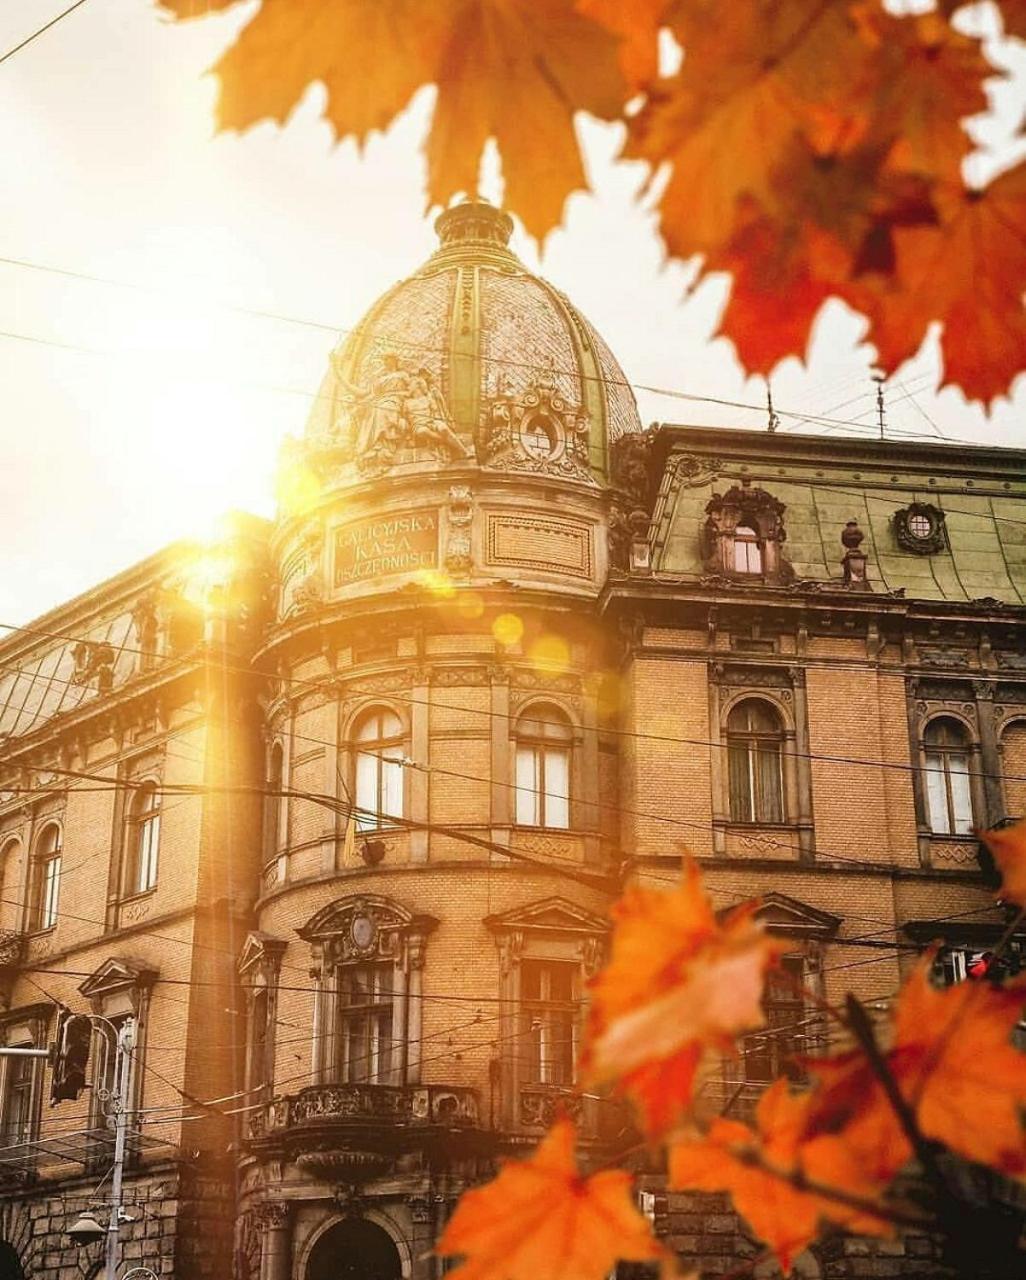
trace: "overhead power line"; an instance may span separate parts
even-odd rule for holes
[[[0,56],[0,65],[22,50],[86,2],[86,0],[76,0],[72,4],[20,42]]]
[[[214,299],[203,299],[204,303],[240,315],[354,338],[373,337],[377,342],[390,343],[401,349],[443,355],[448,349],[437,344],[416,341],[403,334],[392,334],[364,325],[344,326]],[[0,257],[0,264],[114,288],[182,299],[181,290],[163,286],[133,282],[13,257]],[[692,394],[678,389],[602,375],[593,375],[587,381],[694,403],[703,403],[763,414],[765,405]],[[15,331],[0,331],[0,338],[50,346],[61,349],[121,359],[123,353]],[[808,423],[820,426],[873,430],[873,424],[791,409],[775,408],[779,416],[792,419],[797,426]],[[254,389],[299,396],[316,402],[322,394],[301,388],[240,380],[220,375],[190,374],[185,376],[230,383]],[[482,364],[514,368],[540,373],[578,377],[577,371],[482,353],[480,357]],[[891,427],[887,438],[929,439],[937,436],[935,425],[932,433],[910,432]],[[944,437],[947,443],[977,445],[981,442]]]

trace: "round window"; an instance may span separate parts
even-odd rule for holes
[[[549,419],[543,416],[538,416],[530,419],[522,428],[521,439],[524,450],[529,456],[539,459],[548,459],[555,453],[559,440],[557,428]]]
[[[915,512],[909,516],[908,523],[909,532],[914,538],[923,539],[928,539],[933,531],[933,523],[925,513]]]

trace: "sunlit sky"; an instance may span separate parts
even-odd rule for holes
[[[2,394],[4,545],[0,622],[22,623],[183,535],[201,534],[229,507],[272,514],[274,466],[281,438],[300,431],[332,346],[387,286],[416,267],[436,243],[425,211],[419,142],[434,91],[424,89],[394,126],[363,149],[336,144],[320,116],[323,90],[314,85],[284,130],[265,124],[242,136],[213,133],[214,82],[205,72],[254,8],[252,2],[195,23],[171,24],[149,0],[89,0],[0,67],[0,138],[6,174],[0,201],[0,388]],[[712,341],[725,284],[714,278],[685,298],[692,270],[664,263],[650,211],[636,199],[644,167],[616,163],[622,129],[581,121],[595,192],[570,199],[564,229],[549,237],[540,270],[567,292],[604,334],[633,382],[761,406],[765,384],[744,376],[727,341]],[[838,303],[819,322],[806,366],[788,360],[773,377],[774,399],[783,410],[852,420],[851,433],[873,434],[872,349],[858,343],[864,324]],[[933,342],[889,386],[888,430],[897,435],[1025,444],[1026,377],[988,419],[953,390],[935,394],[940,371]],[[981,134],[992,153],[976,161],[980,175],[1017,155],[1009,140],[1023,115],[1026,45],[1008,42],[998,52],[1015,76],[997,89],[997,116]],[[765,414],[638,392],[643,419],[762,427]],[[1,0],[0,54],[67,7],[68,0]],[[534,245],[518,234],[513,246],[533,266],[540,264]],[[493,174],[483,189],[494,198],[502,193]],[[787,419],[787,430],[824,429]]]

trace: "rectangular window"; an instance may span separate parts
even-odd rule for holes
[[[570,753],[567,748],[522,744],[516,750],[515,819],[517,825],[539,826],[567,830],[570,826]]]
[[[39,1059],[18,1057],[5,1059],[6,1077],[2,1128],[4,1145],[15,1145],[30,1141],[33,1136],[33,1119],[35,1086]],[[15,1047],[33,1047],[30,1041]]]
[[[373,830],[387,824],[388,817],[403,817],[403,766],[400,760],[400,747],[391,748],[386,748],[381,755],[365,752],[358,753],[356,759],[356,802],[361,812],[356,819],[359,830]]]
[[[767,974],[763,1006],[766,1022],[764,1028],[745,1037],[742,1042],[743,1078],[749,1084],[768,1084],[782,1075],[792,1080],[801,1080],[802,1071],[792,1060],[794,1055],[811,1052],[802,990],[804,978],[804,961],[802,956],[784,956],[779,971],[771,971]]]
[[[38,929],[50,929],[57,923],[61,869],[61,857],[57,855],[46,859],[40,867],[40,887]]]
[[[394,1052],[393,1008],[394,966],[390,963],[369,963],[343,966],[339,970],[339,1078],[341,1083],[392,1083]]]
[[[524,1071],[522,1083],[569,1087],[573,1083],[578,1031],[578,1003],[576,998],[578,966],[572,962],[524,960],[521,966],[521,1046]]]
[[[974,828],[969,772],[969,758],[964,752],[941,751],[927,751],[925,755],[925,778],[930,829],[935,834],[969,835]]]
[[[159,813],[153,813],[139,823],[136,835],[137,842],[135,864],[133,868],[134,875],[128,890],[132,893],[139,893],[147,891],[156,885],[160,819]]]
[[[540,825],[540,752],[532,746],[518,746],[516,754],[515,820],[518,825]]]
[[[936,834],[951,834],[951,825],[949,819],[943,757],[936,753],[926,753],[925,775],[930,828]]]

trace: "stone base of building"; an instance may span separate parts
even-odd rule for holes
[[[121,1270],[145,1266],[158,1276],[187,1277],[191,1280],[227,1280],[232,1274],[233,1187],[223,1168],[195,1162],[169,1161],[148,1165],[144,1171],[126,1173],[122,1203],[129,1220],[123,1221],[120,1231]],[[104,1226],[109,1219],[109,1178],[104,1178],[107,1169],[100,1167],[86,1175],[51,1181],[41,1177],[21,1187],[0,1187],[0,1278],[6,1280],[81,1280],[104,1274],[104,1242],[78,1246],[68,1237],[68,1229],[83,1212],[89,1211]]]

